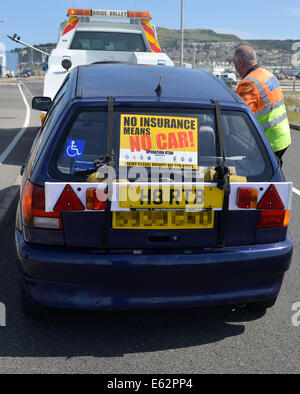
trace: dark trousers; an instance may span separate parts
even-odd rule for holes
[[[282,159],[283,155],[286,151],[288,148],[285,148],[285,149],[275,152],[276,156],[279,158],[280,162],[280,166],[282,167],[283,163]]]

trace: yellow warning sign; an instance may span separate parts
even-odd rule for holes
[[[120,141],[120,165],[127,166],[142,166],[149,167],[153,166],[191,168],[197,168],[198,160],[198,118],[194,117],[183,117],[154,115],[132,114],[121,114]]]

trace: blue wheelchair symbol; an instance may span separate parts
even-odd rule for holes
[[[67,141],[65,153],[65,157],[72,158],[82,158],[84,150],[85,145],[85,141],[77,140],[67,139]]]

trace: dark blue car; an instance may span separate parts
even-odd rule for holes
[[[71,71],[53,101],[44,97],[33,98],[33,108],[47,111],[46,118],[25,166],[16,219],[16,244],[24,286],[24,302],[31,311],[38,311],[44,307],[97,310],[104,309],[156,308],[227,304],[245,304],[266,308],[274,304],[292,257],[292,244],[287,232],[291,203],[291,184],[286,182],[266,137],[246,104],[224,83],[208,73],[177,68],[113,64],[76,67]]]

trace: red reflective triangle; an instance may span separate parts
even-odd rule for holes
[[[279,209],[283,210],[284,206],[280,197],[274,185],[272,184],[271,184],[261,199],[257,206],[257,209],[261,210],[272,209],[272,210]]]
[[[70,185],[66,185],[54,208],[54,211],[80,211],[85,210],[85,207],[75,193]]]

